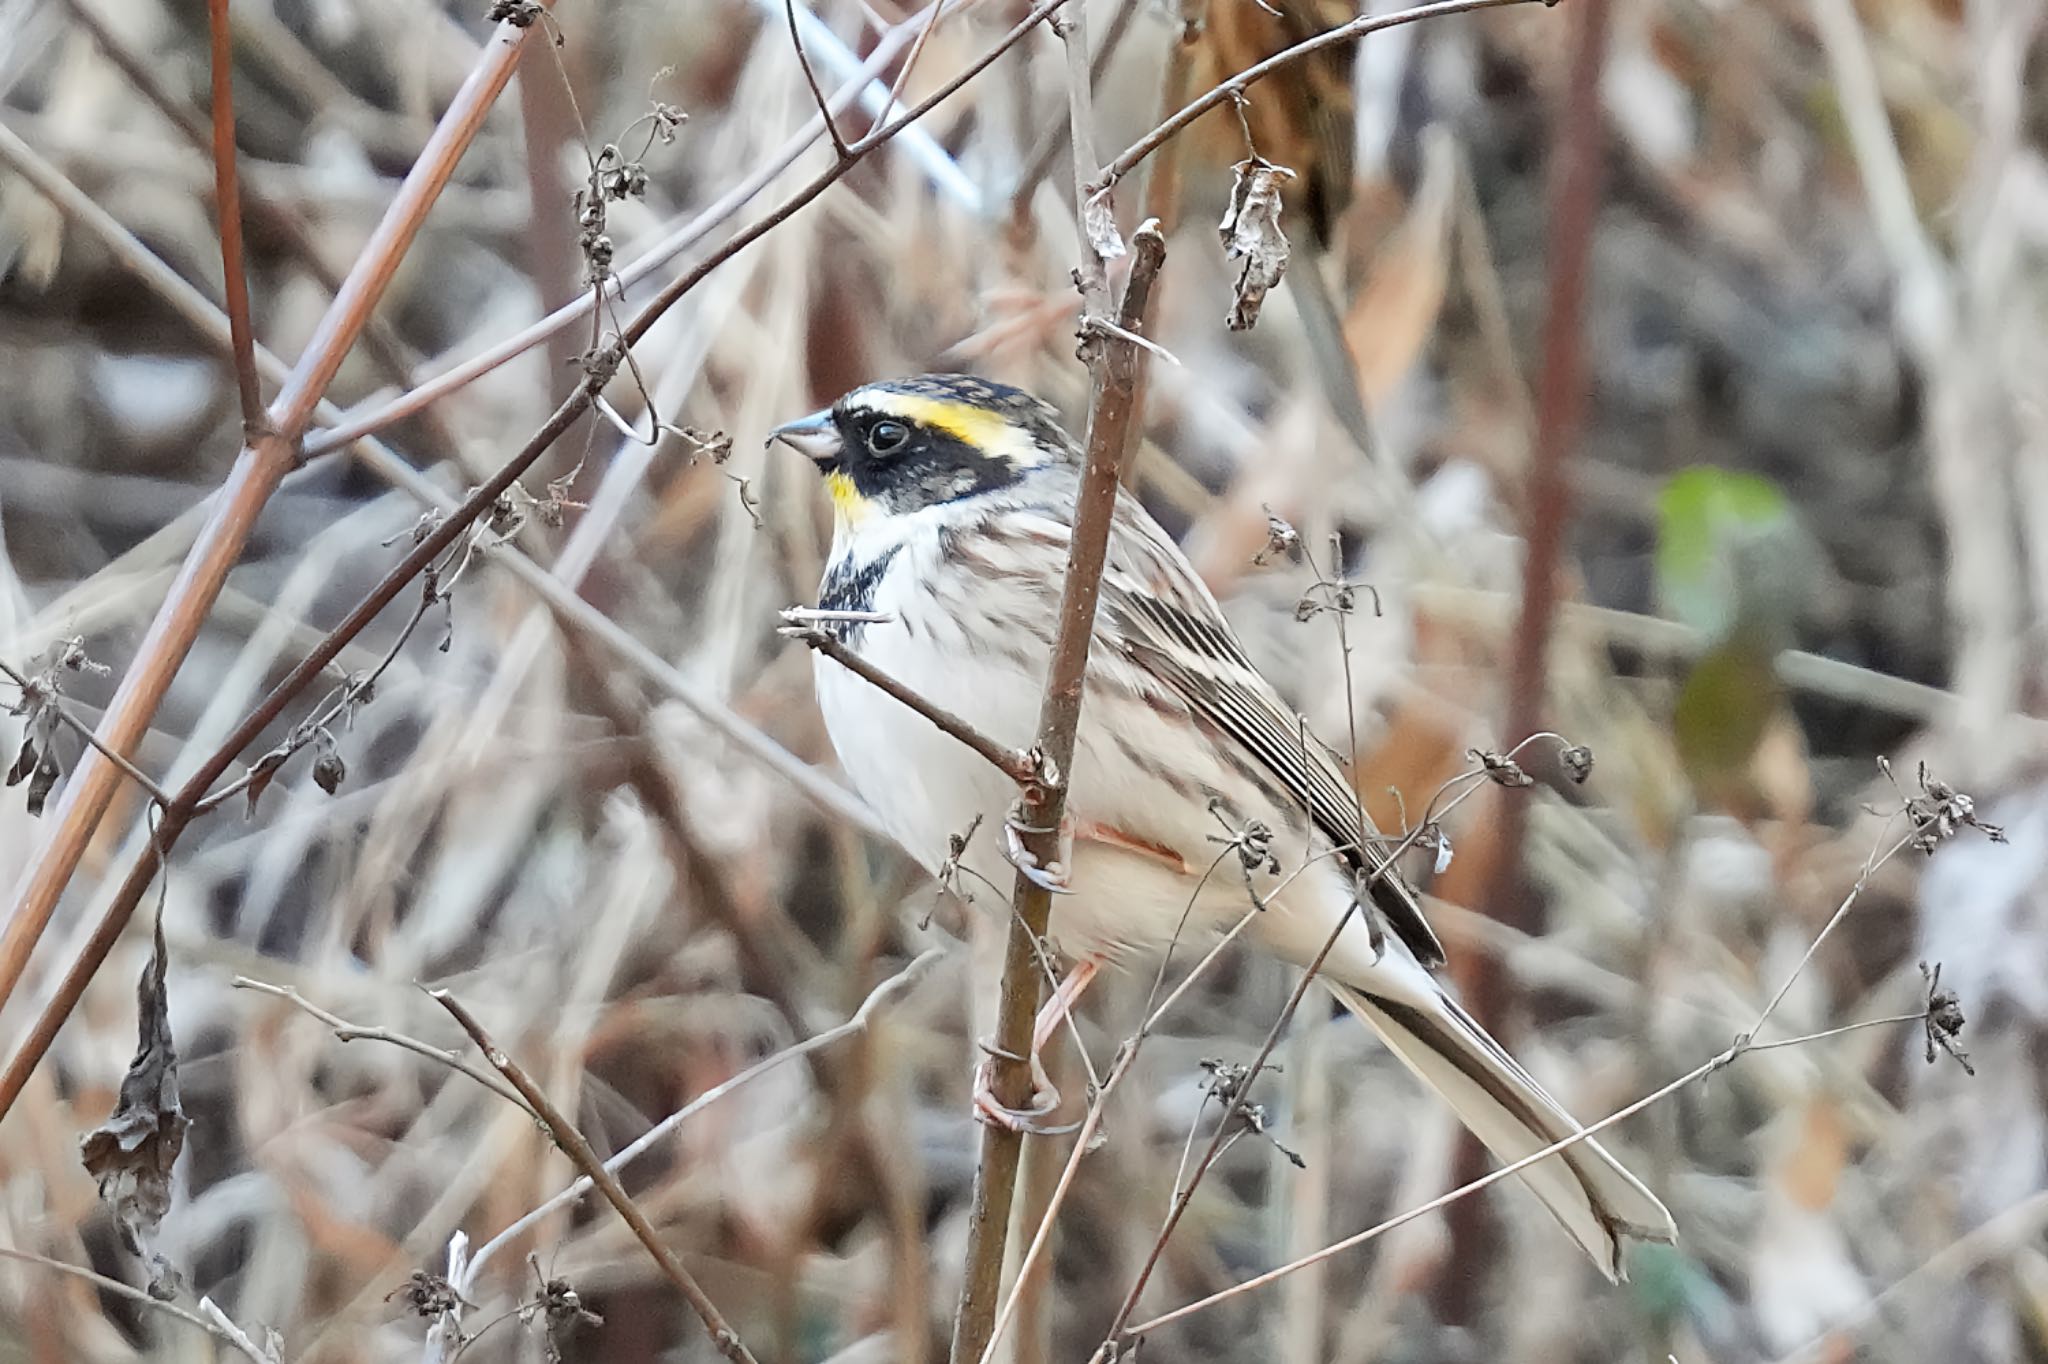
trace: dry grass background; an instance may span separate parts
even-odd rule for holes
[[[1505,1029],[1529,1066],[1584,1119],[1610,1112],[1729,1045],[1856,883],[1900,798],[1873,760],[1928,761],[2009,831],[1886,862],[1774,1019],[1784,1037],[1919,1008],[1923,958],[1961,995],[1977,1077],[1925,1064],[1910,1024],[1750,1055],[1613,1134],[1674,1210],[1684,1239],[1608,1289],[1516,1189],[1488,1191],[1480,1221],[1427,1220],[1153,1334],[1138,1357],[1204,1361],[2048,1359],[2048,799],[2039,719],[2048,677],[2048,49],[2040,0],[1618,1],[1601,97],[1611,145],[1586,336],[1593,383],[1550,687],[1555,725],[1598,756],[1587,787],[1484,792],[1449,822],[1456,857],[1434,884],[1457,975],[1497,953],[1516,986]],[[467,1077],[380,1040],[352,1040],[239,975],[288,989],[352,1025],[462,1043],[416,982],[452,988],[607,1152],[760,1058],[839,1024],[913,956],[949,944],[854,1032],[734,1089],[631,1170],[627,1185],[763,1360],[940,1358],[959,1276],[975,1132],[965,1115],[973,1038],[988,1028],[994,954],[901,858],[727,737],[723,706],[829,777],[804,651],[776,636],[777,610],[811,600],[829,527],[810,471],[758,448],[765,430],[868,376],[965,366],[1038,389],[1079,421],[1087,379],[1072,359],[1074,220],[1063,154],[1034,193],[1012,191],[1065,107],[1057,42],[1041,33],[803,212],[710,276],[636,352],[660,418],[733,441],[723,463],[672,436],[651,451],[586,418],[527,487],[579,466],[565,525],[529,518],[516,543],[674,667],[654,678],[559,624],[496,550],[482,555],[335,737],[348,774],[331,797],[296,757],[246,815],[237,800],[184,840],[163,886],[170,1003],[191,1130],[157,1248],[184,1284],[294,1362],[449,1358],[396,1288],[494,1237],[573,1174],[529,1118]],[[1332,740],[1357,716],[1363,792],[1395,824],[1501,724],[1544,290],[1549,115],[1565,72],[1569,8],[1518,8],[1391,31],[1252,96],[1259,152],[1299,171],[1293,272],[1320,271],[1338,327],[1283,285],[1249,335],[1223,329],[1230,279],[1213,234],[1243,133],[1226,112],[1187,135],[1161,317],[1137,482],[1293,701]],[[180,316],[10,160],[0,191],[0,658],[25,669],[67,636],[120,672],[240,439],[232,372]],[[778,7],[622,0],[565,7],[445,194],[333,397],[368,402],[402,369],[473,354],[574,293],[581,272],[568,196],[603,143],[638,154],[651,98],[689,115],[608,223],[622,263],[768,161],[812,110]],[[250,219],[258,337],[293,356],[476,51],[481,16],[397,0],[234,7],[245,184],[301,221],[316,268],[273,217]],[[1454,1126],[1352,1023],[1314,1008],[1291,1029],[1262,1095],[1281,1143],[1239,1142],[1197,1198],[1139,1312],[1152,1316],[1365,1227],[1448,1187]],[[0,121],[186,279],[219,297],[209,162],[145,99],[117,52],[203,113],[206,18],[183,0],[4,0]],[[175,782],[394,560],[422,507],[345,453],[314,463],[273,502],[137,759]],[[1226,956],[1147,1046],[1065,1211],[1051,1280],[1014,1359],[1087,1359],[1153,1238],[1203,1101],[1204,1058],[1247,1059],[1292,983],[1273,964]],[[141,1283],[76,1155],[128,1065],[148,930],[134,925],[0,1132],[0,1246]],[[1765,475],[1783,492],[1803,554],[1735,572],[1784,630],[1783,679],[1714,697],[1709,729],[1746,732],[1733,757],[1673,724],[1692,661],[1713,643],[1657,583],[1661,488],[1700,463]],[[605,1319],[563,1334],[564,1359],[709,1360],[712,1347],[609,1210],[588,1200],[517,1235],[466,1281],[471,1362],[547,1357],[533,1258]],[[38,1263],[0,1260],[0,1361],[234,1358],[196,1326]],[[514,449],[566,391],[582,332],[507,363],[390,434],[407,459],[458,494]],[[132,788],[106,823],[0,1035],[19,1037],[146,833]],[[1385,611],[1354,616],[1350,695],[1331,617],[1295,618],[1309,570],[1283,557],[1255,566],[1271,507],[1320,555],[1334,535]],[[1151,126],[1175,25],[1142,2],[1097,91],[1104,152]],[[1502,800],[1529,801],[1528,871],[1546,908],[1533,939],[1485,915]],[[1279,48],[1283,24],[1246,0],[1210,0],[1193,90]],[[939,26],[908,93],[957,71],[1016,14],[981,0]],[[1102,1067],[1150,985],[1127,980],[1092,1005],[1083,1032]],[[15,789],[0,810],[0,868],[12,885],[40,834]],[[832,0],[819,17],[862,50],[901,13]],[[1375,415],[1369,451],[1345,431],[1342,373]],[[398,635],[400,608],[342,658],[369,667]],[[114,679],[78,675],[69,704],[89,721]]]

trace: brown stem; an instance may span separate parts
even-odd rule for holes
[[[1288,65],[1326,47],[1363,38],[1372,33],[1411,22],[1532,1],[1528,0],[1440,0],[1387,15],[1365,16],[1302,41],[1220,83],[1161,123],[1108,164],[1090,184],[1091,192],[1113,185],[1161,146],[1207,112],[1242,95],[1252,85]]]
[[[230,323],[233,360],[245,437],[252,442],[269,430],[254,355],[254,336],[246,269],[238,170],[232,75],[233,44],[228,15],[228,0],[207,0],[211,74],[211,153],[215,175],[217,220],[221,246],[226,309]]]
[[[1587,382],[1583,316],[1603,174],[1603,119],[1598,92],[1608,30],[1609,0],[1585,0],[1575,8],[1571,68],[1556,117],[1550,180],[1549,275],[1532,469],[1521,501],[1525,547],[1521,610],[1512,643],[1503,739],[1513,744],[1543,727],[1548,650],[1558,603],[1558,578],[1573,508],[1568,467],[1582,432]],[[1527,826],[1527,801],[1502,802],[1496,861],[1485,907],[1496,919],[1532,937],[1543,931],[1544,904],[1526,879],[1522,850]],[[1491,1259],[1487,1204],[1465,1199],[1446,1215],[1452,1244],[1445,1262],[1461,1268],[1441,1281],[1439,1309],[1448,1323],[1472,1320]],[[1466,1003],[1481,1024],[1500,1036],[1511,1004],[1514,982],[1495,955],[1475,958],[1464,981]],[[1475,1137],[1461,1134],[1451,1172],[1454,1184],[1467,1184],[1484,1173],[1487,1156]]]
[[[1025,850],[1043,865],[1056,859],[1100,583],[1125,451],[1136,429],[1134,395],[1144,356],[1132,339],[1114,334],[1086,339],[1092,350],[1092,388],[1084,470],[1077,501],[1054,650],[1041,706],[1038,747],[1050,779],[1025,790],[1017,820]],[[951,1351],[952,1364],[976,1364],[992,1335],[1022,1144],[1021,1133],[990,1124],[983,1129],[970,1215],[969,1240]],[[1036,954],[1050,915],[1050,891],[1022,871],[1017,876],[1003,971],[991,1087],[998,1103],[1020,1108],[1028,1101],[1033,1080],[1027,1059],[1041,976]],[[1078,12],[1067,21],[1070,93],[1078,181],[1083,180],[1091,143],[1085,34]],[[1133,236],[1134,261],[1118,326],[1134,336],[1143,326],[1140,312],[1165,255],[1165,240],[1150,223]],[[1084,240],[1083,280],[1102,293],[1102,263]],[[1099,308],[1084,305],[1084,318],[1101,316]],[[1085,199],[1077,199],[1076,213],[1085,212]]]
[[[666,1276],[701,1319],[719,1353],[735,1364],[756,1364],[754,1357],[714,1304],[578,1130],[554,1105],[537,1083],[499,1047],[465,1006],[445,989],[429,992],[460,1024],[492,1064],[519,1093],[559,1147],[617,1211]]]
[[[194,148],[211,156],[212,136],[209,125],[192,111],[184,97],[168,88],[152,62],[111,29],[87,0],[59,0],[62,7],[87,31],[106,57],[132,85]],[[343,276],[322,254],[304,217],[295,208],[245,188],[241,197],[244,215],[281,240],[331,296],[339,292]],[[382,319],[373,318],[364,333],[363,342],[374,361],[395,379],[405,381],[416,358],[396,331]],[[436,437],[448,448],[453,448],[446,432],[436,431]]]
[[[785,15],[791,43],[825,130],[840,161],[846,161],[850,154],[848,146],[838,128],[832,111],[802,42],[796,11],[795,0],[784,0]]]

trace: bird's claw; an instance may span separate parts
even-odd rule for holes
[[[1031,883],[1050,894],[1067,895],[1072,893],[1067,883],[1066,863],[1063,859],[1041,866],[1037,858],[1023,844],[1020,831],[1016,823],[1012,820],[1004,823],[1005,854],[1008,861]]]
[[[1022,1059],[985,1041],[981,1047],[986,1054],[976,1067],[973,1090],[973,1114],[977,1121],[1016,1133],[1040,1136],[1058,1136],[1077,1130],[1079,1123],[1053,1124],[1046,1121],[1060,1106],[1063,1099],[1045,1071],[1036,1053]],[[1011,1060],[1027,1059],[1031,1069],[1033,1091],[1027,1107],[1012,1108],[999,1101],[993,1091],[993,1060],[998,1057]]]

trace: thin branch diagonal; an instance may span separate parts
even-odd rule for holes
[[[1250,67],[1207,91],[1135,142],[1106,166],[1088,185],[1092,194],[1115,184],[1161,146],[1209,111],[1240,98],[1250,86],[1279,70],[1324,48],[1357,40],[1384,29],[1440,17],[1533,2],[1537,0],[1438,0],[1390,14],[1364,16],[1302,41]]]
[[[858,655],[825,630],[801,626],[786,626],[782,631],[930,721],[937,728],[975,752],[1021,787],[1040,780],[1040,766],[1030,753],[1003,745],[976,729],[964,719],[929,700]]]
[[[558,1146],[614,1207],[665,1275],[700,1318],[719,1353],[734,1364],[756,1364],[755,1358],[723,1315],[597,1155],[581,1132],[560,1112],[535,1081],[498,1045],[465,1006],[447,990],[428,992],[458,1022],[490,1062],[519,1093]]]
[[[831,142],[840,161],[845,161],[853,154],[838,128],[834,114],[804,47],[798,21],[796,0],[784,0],[784,10],[791,44],[827,135]]]
[[[345,1043],[358,1040],[383,1042],[440,1063],[466,1076],[519,1107],[526,1108],[525,1101],[518,1091],[496,1074],[470,1061],[452,1049],[444,1048],[382,1026],[368,1026],[350,1022],[306,999],[297,989],[238,975],[230,980],[231,988],[251,991],[283,1000],[328,1027],[337,1040]]]

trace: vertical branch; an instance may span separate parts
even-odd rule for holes
[[[1122,460],[1134,429],[1139,348],[1123,334],[1142,327],[1141,309],[1165,252],[1164,238],[1149,224],[1137,234],[1137,253],[1118,329],[1104,328],[1108,290],[1105,263],[1086,231],[1082,235],[1082,265],[1075,275],[1083,293],[1082,349],[1090,364],[1092,380],[1086,452],[1054,645],[1039,717],[1040,780],[1025,786],[1015,819],[1025,851],[1043,866],[1057,859],[1086,668]],[[951,1351],[952,1364],[971,1364],[982,1356],[993,1331],[1022,1143],[1022,1134],[992,1125],[983,1129],[970,1215],[969,1241]],[[1020,871],[1006,947],[991,1086],[998,1102],[1019,1109],[1029,1100],[1032,1080],[1027,1057],[1041,980],[1036,954],[1050,915],[1050,891]],[[1089,168],[1094,165],[1092,108],[1084,11],[1074,6],[1056,25],[1066,45],[1078,215],[1086,221]]]
[[[1559,571],[1572,511],[1568,465],[1582,432],[1587,381],[1583,315],[1603,179],[1604,129],[1599,90],[1609,23],[1609,0],[1584,0],[1574,11],[1572,55],[1567,85],[1557,113],[1550,174],[1549,272],[1532,470],[1521,500],[1525,549],[1521,611],[1513,637],[1503,741],[1515,745],[1542,728],[1547,678],[1546,660],[1557,604]],[[1533,937],[1543,933],[1543,906],[1526,880],[1523,852],[1529,802],[1512,800],[1500,802],[1500,848],[1486,907],[1495,918]],[[1471,1318],[1487,1260],[1483,1202],[1467,1199],[1449,1210],[1452,1250],[1445,1262],[1466,1268],[1444,1281],[1443,1315],[1453,1323]],[[1465,980],[1467,1002],[1481,1023],[1499,1035],[1512,983],[1498,955],[1481,954]],[[1462,1185],[1484,1173],[1485,1153],[1470,1133],[1462,1133],[1453,1166],[1452,1183]]]
[[[208,0],[211,74],[211,147],[215,178],[217,219],[222,253],[225,304],[230,323],[232,352],[245,438],[252,442],[268,430],[255,359],[251,303],[247,279],[238,171],[232,75],[232,41],[227,0]]]

